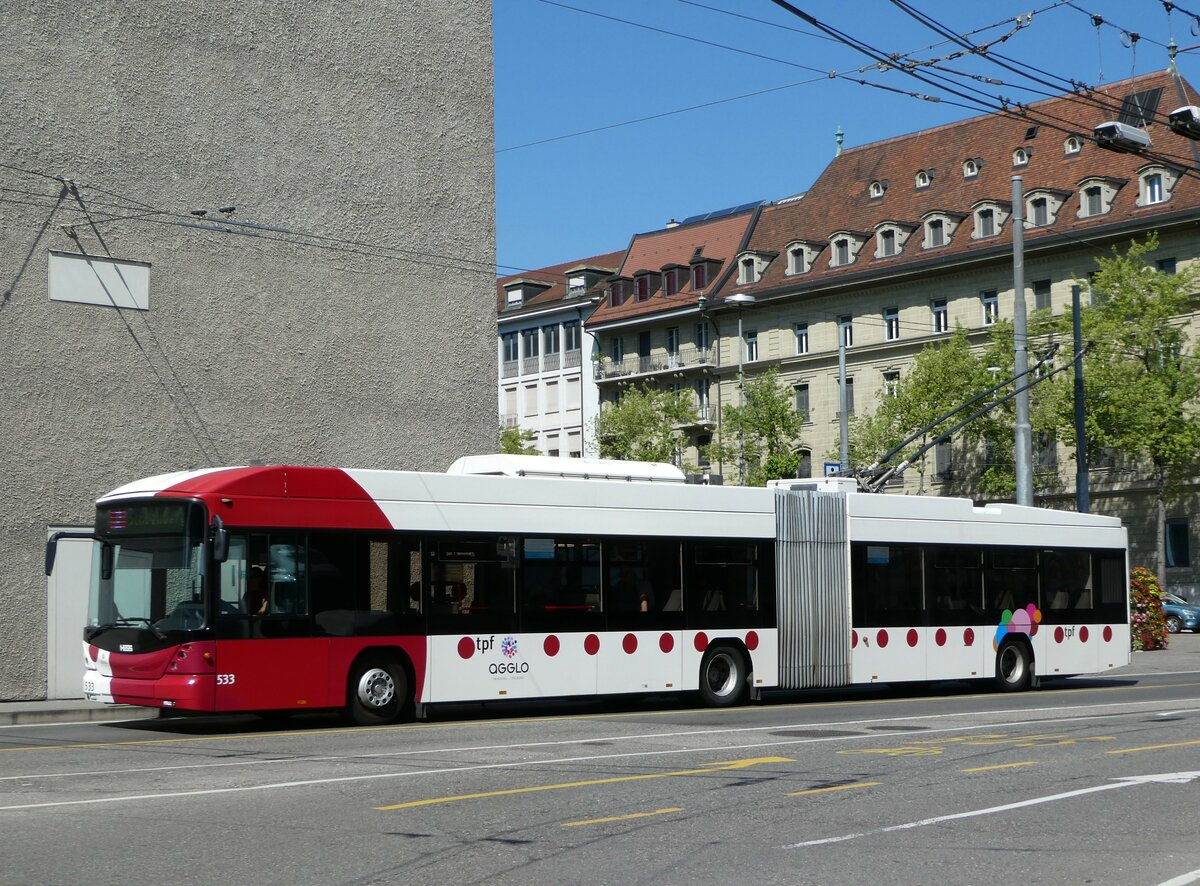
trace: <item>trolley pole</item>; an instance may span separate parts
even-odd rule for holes
[[[838,360],[839,372],[839,410],[841,471],[846,472],[849,468],[849,443],[846,382],[846,329],[839,324],[838,334],[839,338]]]
[[[1032,452],[1029,394],[1024,381],[1028,366],[1028,340],[1023,260],[1024,256],[1023,228],[1024,218],[1022,176],[1012,176],[1012,227],[1013,249],[1014,301],[1013,322],[1014,326],[1015,374],[1021,381],[1015,401],[1016,418],[1015,435],[1015,472],[1017,505],[1033,505]]]

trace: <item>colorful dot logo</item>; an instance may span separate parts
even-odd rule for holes
[[[518,651],[518,645],[516,640],[511,636],[507,636],[501,641],[500,650],[503,656],[507,659],[511,659],[515,657]]]
[[[1042,614],[1035,604],[1031,603],[1024,608],[1013,611],[1007,609],[1003,612],[992,643],[994,650],[998,650],[1000,643],[1010,633],[1032,636],[1037,633],[1038,626],[1042,620]]]

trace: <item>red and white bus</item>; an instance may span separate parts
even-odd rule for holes
[[[216,712],[344,708],[360,723],[385,723],[441,702],[698,691],[709,705],[733,704],[766,689],[846,686],[859,683],[989,678],[1008,691],[1026,688],[1041,678],[1099,672],[1131,661],[1125,532],[1117,519],[1009,505],[975,507],[968,500],[864,494],[846,480],[787,481],[765,489],[689,485],[670,466],[515,457],[462,459],[446,474],[303,467],[245,467],[202,470],[152,477],[119,488],[98,500],[89,610],[84,636],[85,694],[99,702]]]

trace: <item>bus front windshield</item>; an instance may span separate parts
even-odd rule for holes
[[[90,586],[87,634],[89,641],[108,628],[141,628],[163,641],[170,632],[203,630],[207,623],[203,570],[205,514],[202,506],[189,502],[146,501],[107,506],[98,509]]]

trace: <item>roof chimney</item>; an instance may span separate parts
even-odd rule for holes
[[[674,228],[679,226],[681,223],[673,218],[666,223],[665,228],[668,229]]]
[[[840,125],[839,126],[835,134],[836,148],[835,156],[840,156],[843,150],[843,143],[844,135]]]

